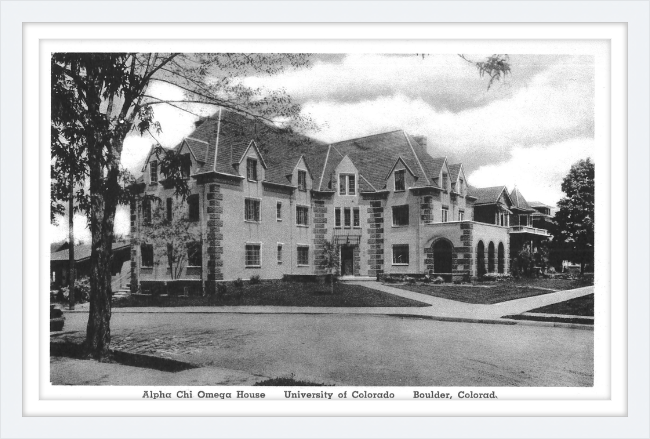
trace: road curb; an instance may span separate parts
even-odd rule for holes
[[[521,320],[499,319],[485,319],[463,318],[452,317],[426,316],[410,314],[387,314],[387,316],[395,317],[423,319],[430,320],[452,322],[474,323],[487,324],[514,325],[541,326],[588,330],[593,330],[593,325],[572,324],[568,323],[554,322],[530,321]]]

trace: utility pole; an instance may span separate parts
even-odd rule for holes
[[[72,168],[73,164],[72,159],[70,165],[70,183],[69,206],[69,267],[68,285],[69,289],[69,309],[74,311],[75,307],[75,251],[74,232],[73,228],[74,224],[74,176]]]

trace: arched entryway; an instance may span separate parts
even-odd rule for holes
[[[477,247],[476,264],[477,262],[477,277],[482,277],[486,273],[485,264],[485,247],[483,241],[479,241]]]
[[[498,246],[498,272],[500,273],[504,273],[505,271],[505,255],[504,246],[502,242],[500,242]]]
[[[441,275],[447,281],[451,281],[452,265],[452,254],[453,248],[450,242],[444,239],[438,239],[433,245],[434,273]]]
[[[492,274],[495,270],[495,247],[493,242],[490,242],[488,246],[488,272]]]

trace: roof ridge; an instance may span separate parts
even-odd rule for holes
[[[325,160],[323,164],[323,170],[322,168],[321,178],[319,184],[318,190],[320,191],[321,189],[325,171],[329,157],[330,150],[332,146],[331,145],[328,145],[328,149],[326,155]]]
[[[215,144],[215,149],[214,160],[213,171],[217,173],[217,166],[218,148],[220,131],[221,121],[222,111],[222,107],[219,107],[218,118],[217,128],[217,132]]]
[[[339,141],[331,144],[333,147],[333,145],[347,142],[352,142],[358,140],[364,139],[385,134],[388,134],[401,131],[404,132],[404,130],[402,129],[398,129],[394,130],[385,132],[377,133],[360,137],[357,137],[349,139]]]
[[[190,136],[187,136],[183,139],[188,139],[199,142],[204,143],[208,145],[209,145],[209,142],[202,140],[194,138]]]
[[[370,186],[374,191],[378,191],[377,190],[364,175],[363,177],[363,174],[359,173],[359,176],[365,180]]]
[[[426,180],[429,185],[431,182],[428,176],[427,176],[423,166],[409,138],[409,136],[403,129],[402,132],[415,157],[416,160],[419,165],[422,172]]]

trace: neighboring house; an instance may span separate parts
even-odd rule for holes
[[[69,255],[68,244],[63,244],[64,249],[51,253],[50,262],[51,288],[56,289],[64,287],[68,285],[69,262]],[[85,277],[89,277],[91,270],[90,266],[91,244],[76,245],[74,251],[76,280]],[[125,262],[130,260],[130,250],[131,244],[128,242],[115,242],[112,246],[112,255],[111,274],[115,279],[119,278],[122,267]]]
[[[204,290],[213,291],[220,280],[248,279],[255,275],[275,280],[286,274],[320,274],[321,249],[324,240],[332,240],[341,246],[341,274],[348,276],[376,276],[382,273],[422,274],[440,275],[448,280],[467,280],[481,274],[480,263],[489,271],[508,272],[509,246],[508,225],[475,221],[474,205],[478,198],[470,189],[462,164],[449,164],[445,157],[433,158],[426,152],[426,138],[412,136],[401,130],[326,145],[305,137],[287,139],[275,134],[259,135],[259,123],[223,109],[213,116],[199,121],[194,132],[175,147],[175,151],[186,156],[185,175],[192,194],[186,201],[189,216],[201,233],[201,252],[181,275],[182,280],[195,282]],[[143,166],[143,174],[136,182],[140,197],[131,204],[131,236],[132,292],[151,282],[168,282],[170,278],[161,249],[153,248],[141,232],[142,221],[150,221],[151,207],[143,195],[153,195],[165,203],[174,202],[173,189],[161,174],[155,154],[150,153]]]
[[[538,249],[541,242],[551,237],[546,228],[535,227],[535,219],[539,218],[540,212],[531,206],[516,186],[510,194],[505,186],[498,186],[486,188],[472,188],[472,193],[476,194],[477,200],[474,205],[474,217],[476,221],[499,225],[509,229],[509,251],[512,259],[519,253],[526,245],[534,252]],[[500,248],[496,251],[501,252]]]
[[[553,218],[552,211],[552,207],[538,201],[528,201],[529,206],[537,211],[531,214],[532,222],[533,227],[542,229],[547,230],[551,229],[552,226],[556,224]]]

